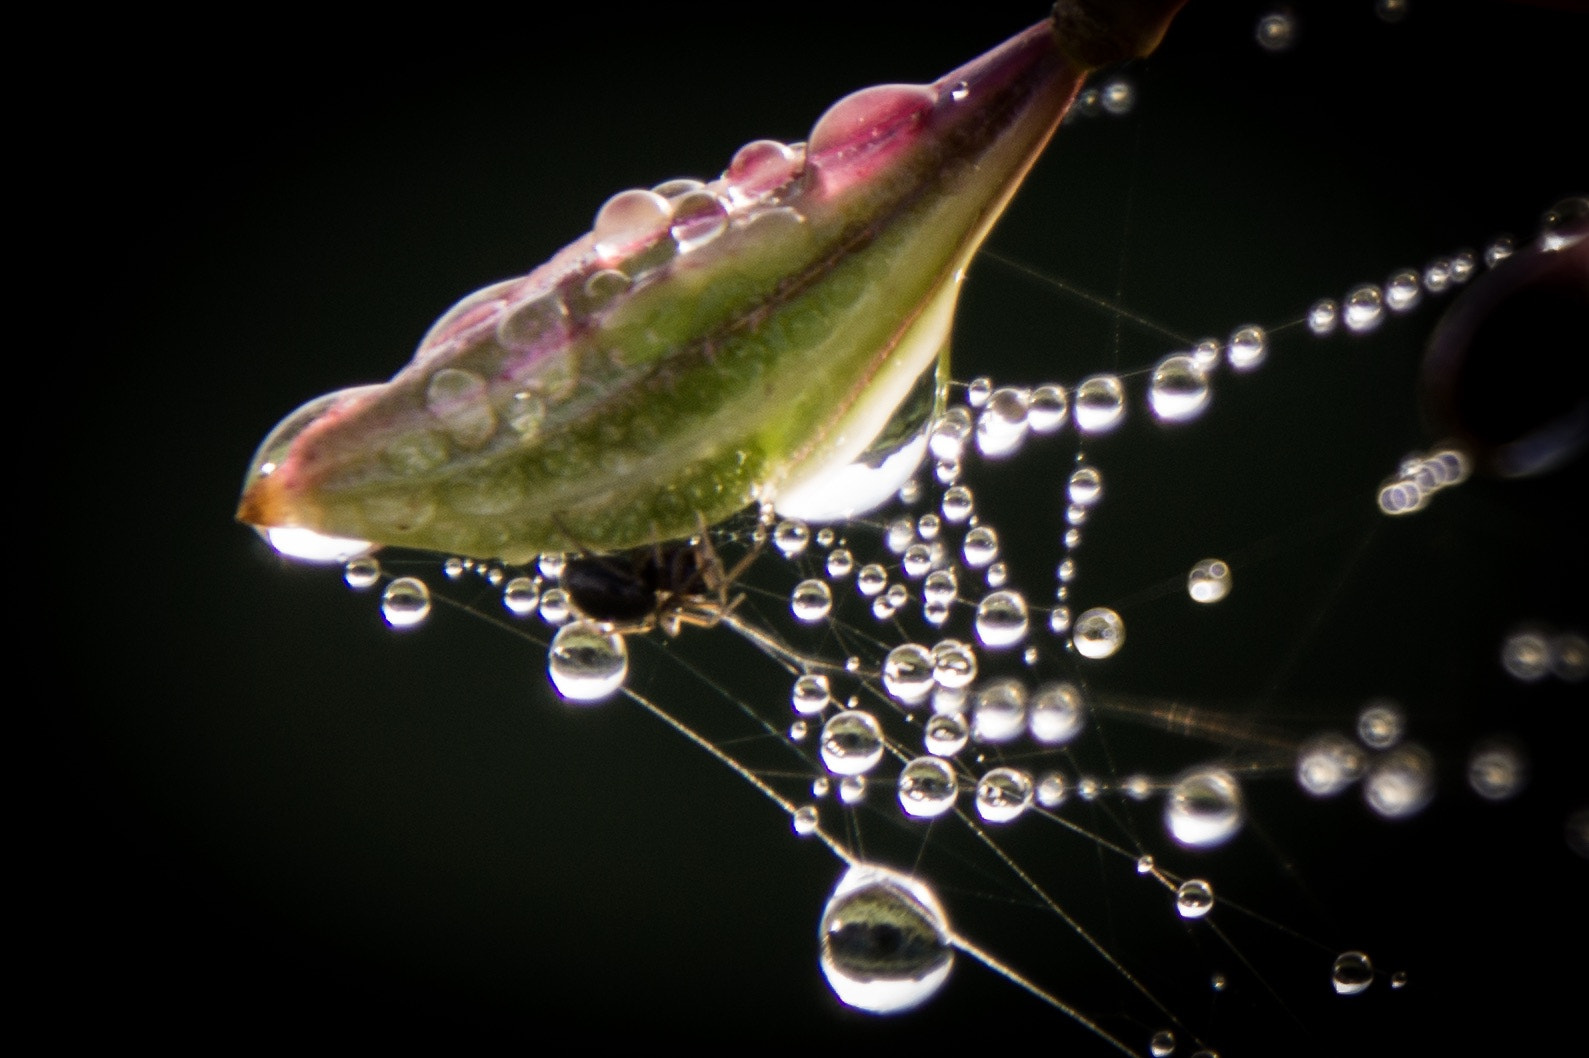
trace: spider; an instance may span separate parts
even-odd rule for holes
[[[602,555],[583,551],[565,563],[560,582],[580,616],[620,635],[645,633],[660,627],[668,637],[676,637],[684,626],[711,628],[729,616],[745,597],[741,594],[730,597],[730,589],[765,547],[766,532],[757,532],[755,545],[731,567],[726,570],[702,522],[696,535],[687,540],[661,543],[616,554]]]

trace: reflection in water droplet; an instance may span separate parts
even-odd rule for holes
[[[971,711],[973,736],[980,742],[989,743],[1011,742],[1023,733],[1026,722],[1027,690],[1019,681],[1011,677],[991,681],[979,688],[974,698]]]
[[[812,716],[822,713],[830,700],[830,687],[828,677],[822,674],[803,674],[796,679],[791,692],[792,707],[797,714],[804,716]]]
[[[881,1014],[911,1009],[933,995],[946,981],[954,960],[946,914],[932,890],[921,880],[868,864],[857,864],[848,869],[826,904],[819,929],[822,973],[841,1001],[855,1008]]]
[[[382,613],[387,623],[394,628],[406,628],[415,626],[423,622],[431,612],[431,598],[427,586],[417,578],[405,577],[394,580],[387,586],[382,599]]]
[[[599,701],[608,698],[622,685],[628,670],[627,648],[622,636],[605,633],[589,623],[580,621],[562,626],[554,637],[548,652],[548,673],[554,686],[566,700],[583,703]]]
[[[1149,1043],[1149,1051],[1152,1058],[1167,1058],[1173,1053],[1176,1041],[1173,1032],[1165,1029],[1154,1033]]]

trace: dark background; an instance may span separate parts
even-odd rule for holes
[[[1103,1045],[993,976],[967,963],[924,1011],[881,1022],[840,1008],[817,973],[813,932],[837,865],[735,777],[635,708],[565,708],[545,687],[540,649],[469,615],[445,611],[412,635],[386,631],[372,596],[344,591],[334,570],[286,567],[230,517],[250,452],[278,418],[314,394],[391,375],[436,315],[469,290],[532,267],[579,234],[609,193],[679,175],[713,175],[750,138],[799,139],[828,102],[873,82],[932,79],[1043,14],[1000,3],[949,20],[901,5],[858,5],[853,16],[592,6],[564,13],[571,29],[450,9],[352,34],[288,20],[206,31],[196,48],[151,21],[95,27],[116,46],[80,56],[104,91],[65,121],[64,170],[96,187],[67,214],[62,353],[89,346],[89,424],[67,474],[71,549],[91,572],[67,607],[61,704],[47,706],[51,782],[42,798],[34,1009],[68,1037],[355,1042],[541,1040],[561,1033],[767,1046],[807,1039],[857,1049],[924,1039],[996,1044],[1020,1026],[1088,1054]],[[1400,456],[1434,440],[1414,404],[1417,361],[1438,305],[1358,342],[1279,341],[1266,370],[1225,383],[1205,421],[1182,432],[1131,428],[1089,446],[1112,497],[1090,534],[1077,597],[1118,603],[1132,632],[1126,653],[1094,672],[1097,687],[1244,708],[1295,733],[1344,724],[1370,695],[1397,696],[1440,763],[1441,798],[1417,821],[1385,825],[1354,800],[1309,804],[1284,777],[1252,784],[1253,826],[1231,850],[1175,863],[1320,943],[1223,918],[1251,966],[1173,920],[1162,895],[1083,842],[1012,835],[1018,859],[1068,901],[1221,1053],[1387,1053],[1411,1041],[1550,1040],[1580,1017],[1586,867],[1561,840],[1566,812],[1585,803],[1583,686],[1511,684],[1494,663],[1502,634],[1525,618],[1584,628],[1582,464],[1540,482],[1470,482],[1404,522],[1375,518],[1370,497]],[[1136,70],[1141,113],[1065,127],[990,245],[998,253],[1101,293],[1190,337],[1294,319],[1313,299],[1509,230],[1525,241],[1545,206],[1586,183],[1569,159],[1583,110],[1581,17],[1504,4],[1419,4],[1403,25],[1380,24],[1365,2],[1304,15],[1298,48],[1270,57],[1250,40],[1257,12],[1193,1],[1158,58]],[[957,373],[1032,382],[1149,365],[1167,346],[987,259],[974,268],[956,340]],[[1056,924],[971,891],[950,897],[958,925],[1138,1046],[1162,1024]],[[1056,442],[976,477],[1023,581],[1045,595],[1071,442]],[[1529,746],[1535,781],[1516,802],[1486,806],[1462,788],[1463,760],[1475,737],[1498,730]],[[785,690],[722,635],[696,634],[672,648],[757,705],[779,709]],[[1408,989],[1336,1000],[1323,982],[1334,952],[1354,946],[1413,977]],[[638,650],[636,685],[656,701],[712,709],[711,685],[659,652]],[[1206,553],[1236,562],[1238,592],[1212,616],[1192,613],[1176,584]],[[1208,748],[1120,733],[1118,768],[1170,773]],[[1215,1002],[1204,987],[1211,967],[1235,985]]]

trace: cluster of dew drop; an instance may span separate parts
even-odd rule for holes
[[[1243,784],[1227,766],[1200,766],[1172,777],[1070,775],[1006,762],[1050,755],[1084,737],[1100,706],[1082,678],[1030,680],[1004,673],[1013,657],[1029,672],[1043,670],[1056,650],[1079,666],[1116,655],[1126,645],[1126,622],[1114,608],[1098,604],[1072,616],[1071,593],[1087,519],[1104,499],[1104,472],[1083,453],[1087,440],[1119,428],[1132,404],[1126,376],[1102,372],[1069,385],[1001,386],[980,377],[927,430],[931,468],[899,492],[902,508],[931,507],[884,520],[878,556],[857,548],[858,524],[839,528],[763,518],[773,552],[805,573],[786,596],[796,626],[829,624],[848,595],[889,635],[907,617],[940,632],[969,611],[971,637],[898,642],[877,658],[783,655],[793,666],[785,740],[813,766],[808,798],[786,803],[797,835],[825,834],[823,800],[854,806],[869,796],[886,761],[896,767],[888,785],[904,820],[921,822],[956,816],[984,835],[1031,815],[1057,816],[1070,800],[1162,798],[1164,827],[1175,844],[1192,850],[1220,847],[1242,829]],[[849,856],[829,840],[849,865],[821,914],[821,966],[841,1000],[884,1013],[917,1005],[944,984],[960,939],[929,881]],[[966,468],[973,459],[1000,460],[1064,431],[1073,433],[1079,450],[1064,486],[1065,524],[1052,604],[1036,605],[1017,586],[996,527],[979,513]],[[1352,736],[1324,731],[1298,741],[1294,780],[1312,797],[1335,797],[1360,783],[1366,804],[1385,819],[1421,812],[1434,794],[1433,757],[1407,736],[1407,716],[1397,703],[1379,698],[1361,707]],[[445,560],[445,577],[481,576],[497,591],[508,614],[555,628],[548,651],[549,679],[566,701],[596,702],[623,691],[629,665],[625,636],[580,618],[559,581],[565,556],[547,553],[526,571],[457,557]],[[1303,318],[1313,338],[1362,335],[1461,286],[1514,251],[1504,235],[1479,254],[1463,249],[1313,303]],[[1222,342],[1211,338],[1165,356],[1147,371],[1142,404],[1159,424],[1185,424],[1208,412],[1220,371],[1255,372],[1272,352],[1271,332],[1256,324],[1242,324]],[[682,249],[708,240],[728,222],[721,199],[695,186],[661,188],[609,203],[595,228],[629,247],[658,225],[672,224]],[[1589,647],[1582,633],[1528,625],[1507,637],[1500,662],[1515,679],[1581,681],[1589,674]],[[1465,481],[1471,465],[1459,447],[1444,446],[1408,455],[1373,495],[1382,514],[1400,517],[1423,509],[1435,493]],[[344,565],[347,585],[364,591],[385,582],[380,610],[394,630],[421,626],[432,610],[430,589],[420,577],[385,578],[375,556],[357,553]],[[1168,873],[1148,853],[1095,838],[1102,848],[1135,858],[1136,872],[1168,889],[1176,915],[1190,923],[1208,918],[1218,907],[1213,881]],[[1526,763],[1515,745],[1489,741],[1476,745],[1467,768],[1471,789],[1489,801],[1513,797],[1525,781]],[[1233,591],[1232,563],[1210,556],[1187,572],[1186,594],[1200,605],[1218,604]],[[1341,995],[1361,994],[1382,976],[1364,951],[1344,951],[1330,966],[1330,985]],[[1128,81],[1086,89],[1072,115],[1123,114],[1135,101]],[[793,164],[787,150],[758,142],[737,155],[731,172],[744,179]],[[1256,40],[1268,50],[1285,50],[1297,39],[1294,20],[1277,12],[1258,23]],[[1168,1029],[1152,1033],[1147,1051],[1159,1058],[1175,1053],[1176,1035]],[[1549,215],[1573,223],[1589,210],[1584,200],[1569,200]],[[1381,0],[1381,17],[1394,21],[1406,6]],[[323,557],[345,557],[348,542],[331,541]],[[903,940],[879,955],[878,932]],[[1388,974],[1389,987],[1402,988],[1408,978]]]

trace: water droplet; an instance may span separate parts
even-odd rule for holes
[[[1155,417],[1164,422],[1186,422],[1196,418],[1209,406],[1211,394],[1205,372],[1189,354],[1174,354],[1163,359],[1155,367],[1150,381],[1149,402]]]
[[[439,422],[443,430],[458,447],[468,450],[480,448],[491,438],[496,428],[496,416],[490,404],[487,383],[478,374],[455,368],[443,368],[432,375],[426,390],[426,408]]]
[[[1299,785],[1307,792],[1316,797],[1332,796],[1339,793],[1361,778],[1366,768],[1366,759],[1361,749],[1345,736],[1335,733],[1324,733],[1305,742],[1299,750],[1296,774]]]
[[[1307,317],[1309,329],[1316,336],[1321,337],[1334,333],[1339,319],[1339,309],[1335,299],[1325,298],[1315,302],[1310,309]]]
[[[1135,92],[1131,82],[1116,78],[1103,86],[1100,95],[1100,103],[1103,109],[1112,116],[1123,116],[1131,111],[1135,102]]]
[[[863,566],[857,577],[857,588],[862,595],[868,597],[873,597],[881,594],[887,586],[887,571],[879,564],[874,563]]]
[[[932,566],[933,558],[933,551],[927,544],[918,542],[907,548],[901,558],[901,566],[905,576],[911,579],[920,579],[927,575]]]
[[[1008,767],[998,767],[987,772],[978,783],[976,790],[976,806],[978,814],[984,821],[992,823],[1004,823],[1018,818],[1031,805],[1034,793],[1032,780],[1029,774],[1019,769]]]
[[[1543,632],[1529,627],[1511,632],[1502,643],[1501,663],[1506,672],[1519,681],[1532,683],[1543,679],[1549,672],[1551,653],[1548,639]]]
[[[1335,992],[1341,995],[1357,995],[1367,989],[1372,982],[1374,974],[1371,961],[1368,955],[1359,951],[1350,951],[1340,954],[1334,961],[1331,978]]]
[[[803,553],[810,541],[810,530],[804,521],[789,519],[780,522],[774,531],[773,542],[778,551],[786,557],[791,557]]]
[[[1125,624],[1114,610],[1104,607],[1097,607],[1085,611],[1076,618],[1072,630],[1072,642],[1076,651],[1084,657],[1098,659],[1110,657],[1120,649],[1125,640]]]
[[[821,713],[826,707],[831,697],[829,682],[827,675],[807,673],[797,677],[791,692],[791,703],[795,712],[803,716],[813,716]]]
[[[379,562],[372,556],[363,556],[349,560],[344,569],[344,580],[351,587],[357,590],[364,590],[374,586],[379,580],[381,569]]]
[[[935,421],[929,431],[928,438],[929,449],[935,458],[942,461],[955,461],[962,457],[966,444],[972,433],[972,421],[969,411],[963,406],[957,405],[947,409],[943,415]]]
[[[1389,819],[1407,818],[1421,811],[1433,797],[1434,764],[1432,756],[1420,746],[1405,744],[1380,756],[1371,763],[1364,781],[1364,797],[1370,808],[1383,817]]]
[[[1348,330],[1355,334],[1370,333],[1382,323],[1385,315],[1384,298],[1379,288],[1371,284],[1365,284],[1354,288],[1347,294],[1344,305],[1343,321]]]
[[[1086,434],[1101,434],[1111,431],[1123,421],[1125,410],[1125,391],[1120,379],[1112,375],[1095,375],[1084,380],[1076,387],[1074,412],[1077,429]]]
[[[1486,248],[1484,252],[1484,259],[1486,266],[1492,268],[1512,255],[1515,251],[1514,240],[1509,236],[1503,235],[1495,238]]]
[[[1436,258],[1426,266],[1423,275],[1423,284],[1425,289],[1432,294],[1444,293],[1452,284],[1452,264],[1450,258]]]
[[[1028,417],[1029,395],[1026,391],[1012,388],[999,388],[992,393],[977,420],[976,440],[979,453],[987,458],[998,458],[1012,454],[1018,451],[1029,430]]]
[[[1255,38],[1260,47],[1269,52],[1281,52],[1290,49],[1296,42],[1298,34],[1296,18],[1284,11],[1264,15],[1258,22],[1255,32]]]
[[[572,607],[566,591],[561,588],[553,588],[542,592],[540,603],[540,615],[543,621],[552,626],[562,625],[572,617]]]
[[[1004,589],[992,592],[983,598],[977,608],[974,625],[978,640],[984,645],[993,649],[1007,648],[1020,642],[1026,637],[1029,627],[1028,610],[1024,596],[1017,590]]]
[[[1396,23],[1402,21],[1407,15],[1409,11],[1409,0],[1376,0],[1375,11],[1379,18],[1386,23]]]
[[[1409,311],[1416,306],[1421,299],[1422,293],[1418,273],[1409,269],[1396,272],[1388,279],[1384,289],[1386,306],[1393,312],[1402,313]]]
[[[840,781],[838,787],[839,800],[846,805],[853,806],[859,804],[864,800],[868,785],[865,775],[856,774],[843,777]]]
[[[936,686],[933,655],[923,646],[911,642],[894,648],[887,656],[883,668],[883,681],[885,689],[895,699],[906,705],[918,704],[926,700]]]
[[[825,906],[820,927],[822,972],[837,995],[847,1005],[874,1013],[885,1014],[913,1008],[940,990],[954,964],[946,913],[930,888],[924,882],[874,865],[856,864],[848,869]]]
[[[1033,433],[1044,434],[1053,433],[1063,426],[1069,415],[1069,397],[1062,386],[1047,384],[1039,387],[1032,392],[1029,402],[1027,417],[1028,424]]]
[[[814,623],[827,617],[832,608],[832,594],[827,584],[823,581],[815,579],[806,579],[797,584],[790,596],[791,611],[796,618],[807,623]]]
[[[1467,773],[1469,785],[1480,797],[1493,802],[1508,800],[1520,792],[1525,784],[1527,768],[1521,749],[1509,740],[1489,740],[1477,746],[1470,758]]]
[[[925,756],[911,761],[901,772],[897,785],[899,801],[904,812],[913,818],[928,819],[937,817],[953,809],[958,793],[958,780],[952,767],[939,756]]]
[[[819,821],[818,812],[815,806],[805,805],[797,809],[792,817],[792,824],[794,832],[798,835],[805,836],[812,834],[818,829]]]
[[[1568,631],[1552,637],[1550,644],[1551,658],[1550,663],[1551,671],[1558,679],[1573,683],[1582,682],[1589,674],[1589,641],[1583,634]]]
[[[981,743],[999,743],[1011,741],[1023,734],[1026,724],[1027,690],[1017,679],[1004,678],[992,681],[979,688],[973,699],[971,713],[973,735]]]
[[[939,686],[952,690],[966,687],[976,678],[978,667],[975,653],[966,643],[954,639],[945,639],[936,644],[933,650],[934,664],[934,677]]]
[[[427,586],[417,578],[403,577],[392,581],[385,590],[382,599],[382,612],[387,624],[394,628],[409,628],[421,624],[431,612],[431,598]]]
[[[1036,788],[1035,799],[1042,807],[1051,809],[1061,806],[1068,795],[1068,785],[1063,775],[1056,771],[1047,771],[1040,777]]]
[[[1201,560],[1193,566],[1188,576],[1188,593],[1194,601],[1205,604],[1218,602],[1228,596],[1232,586],[1232,577],[1229,565],[1222,560],[1214,558]]]
[[[992,563],[998,555],[999,547],[997,534],[990,526],[976,526],[967,533],[962,548],[962,554],[967,565],[977,569],[985,567]]]
[[[924,744],[928,752],[936,756],[951,757],[959,753],[969,741],[969,728],[960,713],[948,713],[936,713],[929,718],[925,727]]]
[[[516,616],[527,616],[535,612],[539,604],[540,598],[538,586],[532,578],[525,576],[518,576],[509,581],[505,587],[502,595],[504,607]]]
[[[688,253],[710,242],[722,234],[728,228],[728,215],[726,206],[716,194],[702,188],[686,192],[672,201],[670,233],[680,253]]]
[[[1400,706],[1390,700],[1377,700],[1367,704],[1359,713],[1357,727],[1358,735],[1364,745],[1372,749],[1387,749],[1399,742],[1405,729],[1405,716]]]
[[[1174,1052],[1176,1041],[1173,1032],[1165,1029],[1154,1033],[1150,1041],[1149,1047],[1151,1058],[1167,1058]],[[1272,18],[1284,16],[1268,16]]]
[[[1267,350],[1267,338],[1263,329],[1254,325],[1246,325],[1232,332],[1226,353],[1227,362],[1234,371],[1243,372],[1252,370],[1259,366],[1265,358]]]
[[[875,717],[863,710],[851,709],[839,713],[829,719],[822,730],[820,752],[824,765],[834,774],[843,776],[860,775],[870,770],[881,761],[885,748],[881,729]]]
[[[1067,495],[1070,502],[1084,509],[1090,508],[1098,503],[1102,496],[1102,475],[1096,468],[1088,465],[1083,465],[1074,470],[1068,479],[1067,488]]]
[[[1210,883],[1202,879],[1189,879],[1182,882],[1176,890],[1176,911],[1183,919],[1194,919],[1206,916],[1214,904],[1214,893]]]
[[[1072,625],[1070,610],[1068,606],[1061,605],[1055,607],[1050,611],[1049,620],[1050,631],[1055,635],[1065,636],[1071,631]]]
[[[943,515],[948,522],[955,524],[965,523],[970,517],[973,509],[973,496],[971,490],[963,485],[955,485],[945,491],[941,504]]]
[[[1046,684],[1039,689],[1030,701],[1029,729],[1032,737],[1039,742],[1049,745],[1064,745],[1075,739],[1084,728],[1086,719],[1085,705],[1080,690],[1072,683],[1063,681]]]
[[[1165,822],[1170,835],[1180,844],[1194,848],[1208,848],[1223,844],[1232,838],[1242,826],[1243,805],[1240,787],[1233,776],[1222,769],[1208,768],[1191,771],[1177,781],[1170,791],[1165,810]]]
[[[567,700],[578,702],[592,702],[606,699],[621,686],[627,674],[628,660],[626,644],[621,636],[604,632],[590,623],[580,621],[562,626],[553,638],[548,654],[548,673],[558,692]]]
[[[854,570],[854,560],[853,555],[849,549],[841,547],[833,550],[829,553],[826,563],[826,570],[830,578],[837,580],[847,577]]]

